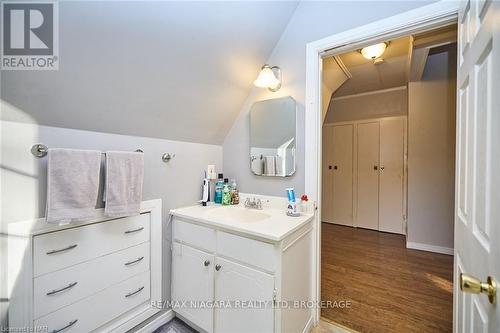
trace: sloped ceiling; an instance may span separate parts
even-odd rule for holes
[[[20,120],[31,118],[33,122],[45,125],[194,142],[221,144],[249,92],[262,64],[268,58],[297,6],[297,2],[141,2],[67,1],[59,4],[60,36],[60,69],[56,71],[3,71],[1,79],[1,99],[13,107],[1,113],[4,120]]]
[[[410,37],[405,37],[391,41],[383,55],[384,62],[380,64],[375,65],[372,60],[369,60],[363,57],[360,52],[354,51],[340,55],[342,61],[352,75],[352,78],[347,81],[334,93],[333,97],[338,97],[372,91],[407,85],[407,72],[408,56],[410,44]]]

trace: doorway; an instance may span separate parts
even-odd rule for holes
[[[321,251],[322,301],[335,300],[350,302],[348,308],[335,307],[323,309],[321,315],[328,320],[357,331],[412,332],[451,332],[453,315],[453,265],[455,138],[455,113],[457,24],[454,24],[385,41],[367,48],[378,49],[378,54],[366,54],[366,48],[334,55],[334,62],[325,60],[323,64],[323,80],[330,100],[326,107],[322,132],[322,228]],[[339,83],[333,84],[326,75],[332,75]],[[333,73],[340,70],[345,73],[344,77]]]
[[[500,160],[500,152],[494,144],[500,140],[500,125],[498,109],[500,102],[497,92],[500,79],[500,57],[498,57],[500,36],[497,15],[500,10],[500,2],[471,0],[458,2],[441,1],[401,14],[316,41],[308,44],[306,54],[306,153],[305,163],[306,175],[305,188],[317,205],[319,213],[315,217],[314,231],[315,235],[313,257],[313,299],[319,301],[321,297],[321,198],[321,77],[322,59],[331,54],[338,54],[390,39],[458,22],[458,57],[457,84],[456,159],[455,182],[456,186],[454,224],[455,235],[454,252],[453,292],[454,298],[453,329],[458,332],[466,331],[497,332],[500,328],[500,307],[495,306],[500,268],[497,254],[500,250],[500,243],[495,235],[500,234],[500,225],[497,220],[500,206],[493,204],[499,198],[500,176],[494,171]],[[313,311],[316,324],[320,318],[320,310]],[[437,246],[434,251],[446,251]],[[416,247],[423,244],[411,244]]]

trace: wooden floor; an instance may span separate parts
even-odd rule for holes
[[[349,300],[352,304],[350,308],[333,308],[323,309],[321,315],[327,319],[359,332],[405,332],[452,332],[452,289],[453,257],[422,251],[406,249],[404,236],[362,229],[322,223],[322,300]]]

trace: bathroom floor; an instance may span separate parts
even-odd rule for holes
[[[178,318],[177,318],[172,319],[172,320],[155,330],[153,333],[197,333],[197,331],[193,329],[186,324]]]
[[[346,227],[327,223],[322,223],[322,260],[322,300],[350,300],[353,305],[349,308],[337,308],[323,309],[321,316],[356,331],[365,332],[452,332],[453,276],[453,256],[445,255],[422,251],[406,249],[404,236],[357,228]]]

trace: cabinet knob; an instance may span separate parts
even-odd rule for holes
[[[217,264],[215,267],[216,271],[218,271],[223,267],[219,264]]]
[[[209,260],[205,260],[204,263],[204,265],[205,267],[210,265],[210,261]]]

